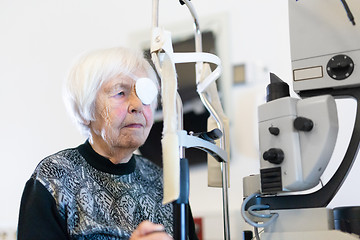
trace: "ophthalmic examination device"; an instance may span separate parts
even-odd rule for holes
[[[245,199],[242,205],[242,214],[246,222],[253,226],[256,239],[280,240],[285,239],[337,239],[341,240],[360,239],[360,206],[337,207],[332,210],[327,206],[337,193],[351,169],[356,158],[360,140],[360,110],[359,106],[360,92],[360,26],[355,23],[360,17],[360,1],[316,0],[288,0],[293,90],[299,97],[290,97],[289,86],[273,73],[270,74],[270,83],[267,87],[267,102],[258,107],[259,146],[260,154],[260,173],[246,177],[243,181]],[[336,99],[350,98],[356,100],[357,105],[352,135],[340,165],[327,183],[322,185],[320,179],[330,160],[336,144],[339,128],[338,115]],[[259,228],[263,229],[260,235]]]

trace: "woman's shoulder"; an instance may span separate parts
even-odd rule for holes
[[[69,148],[50,155],[41,160],[35,169],[33,173],[32,178],[37,179],[38,177],[42,177],[57,179],[61,178],[65,175],[70,173],[74,171],[79,164],[80,166],[82,161],[81,156],[76,148]]]

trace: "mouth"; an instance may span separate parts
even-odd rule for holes
[[[126,125],[125,128],[143,128],[143,124],[137,123],[133,123]]]

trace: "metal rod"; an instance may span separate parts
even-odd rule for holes
[[[230,228],[228,198],[228,167],[227,162],[221,162],[222,185],[223,207],[224,229],[224,240],[230,240]],[[199,19],[193,6],[189,0],[183,0],[188,8],[194,20],[195,37],[195,48],[196,52],[203,52],[202,45],[202,39],[199,21],[197,20]],[[221,119],[216,112],[206,97],[205,93],[201,93],[200,98],[203,103],[210,113],[214,118],[217,123],[219,129],[223,132],[223,136],[220,140],[220,147],[226,151],[225,134],[225,130],[224,125]],[[199,83],[203,66],[203,62],[197,62],[195,66],[196,74],[196,83]]]
[[[228,161],[219,163],[221,164],[222,186],[223,208],[224,231],[224,239],[226,240],[230,240],[230,222],[229,217],[228,184],[228,164],[227,166]],[[200,96],[201,100],[210,113],[211,115],[215,120],[219,129],[223,132],[223,136],[220,139],[220,147],[224,150],[226,150],[225,129],[224,125],[220,117],[216,112],[215,110],[206,97],[204,93],[203,92]]]
[[[200,29],[199,19],[195,10],[192,4],[189,0],[184,0],[184,1],[190,12],[193,18],[194,22],[194,26],[195,34],[194,39],[195,37],[195,51],[197,52],[201,52],[203,51],[202,46],[202,35]],[[203,62],[197,62],[195,66],[196,74],[196,83],[199,83],[203,66]]]
[[[159,0],[153,0],[152,3],[152,32],[153,34],[153,30],[158,27],[159,23]],[[162,75],[158,53],[154,52],[151,52],[151,58],[157,72],[160,78],[161,78]],[[152,37],[154,36],[151,36],[151,40],[153,41]]]
[[[188,225],[189,227],[188,220],[189,216],[187,210],[189,193],[189,171],[188,166],[187,159],[185,159],[185,147],[180,146],[179,152],[180,160],[180,195],[178,200],[174,204],[174,240],[187,240],[189,231],[188,230]],[[183,130],[183,106],[181,98],[177,92],[176,99],[176,105],[178,130]]]
[[[159,19],[158,13],[159,11],[159,0],[153,0],[152,3],[152,27],[158,27],[159,22],[158,18]]]
[[[183,130],[183,106],[181,98],[179,94],[180,93],[177,93],[176,98],[176,104],[178,120],[178,130]],[[180,159],[185,158],[185,148],[180,146],[180,151],[179,153]]]

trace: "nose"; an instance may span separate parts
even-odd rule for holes
[[[133,113],[142,112],[143,108],[143,104],[136,94],[136,92],[134,91],[132,91],[129,97],[129,113]]]

